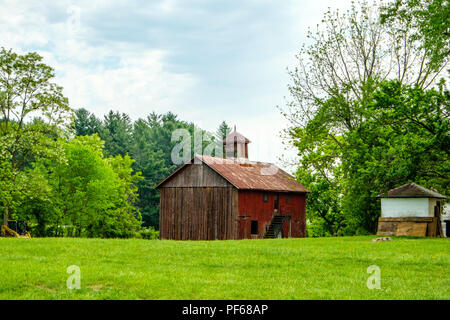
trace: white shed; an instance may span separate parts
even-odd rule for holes
[[[435,236],[439,237],[443,235],[442,229],[441,216],[443,206],[446,196],[425,188],[414,183],[409,183],[391,190],[384,194],[378,196],[381,200],[381,216],[378,222],[378,230],[377,234],[384,235],[400,235],[423,236]]]

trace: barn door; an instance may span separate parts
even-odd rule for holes
[[[274,196],[274,211],[279,211],[279,195],[277,192]]]

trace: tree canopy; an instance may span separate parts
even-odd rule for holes
[[[308,32],[309,44],[302,47],[297,56],[297,66],[290,70],[289,99],[281,112],[291,123],[286,130],[288,140],[298,151],[300,159],[296,173],[297,178],[311,190],[307,203],[308,233],[315,236],[370,233],[375,231],[379,212],[379,202],[375,196],[401,184],[412,181],[448,194],[450,170],[449,95],[445,80],[450,52],[449,41],[450,10],[447,0],[396,0],[387,4],[362,2],[354,4],[346,13],[329,9],[316,30]],[[146,117],[134,120],[127,114],[112,110],[101,118],[83,108],[72,110],[62,88],[54,83],[55,71],[36,53],[19,54],[2,48],[0,52],[0,207],[5,225],[11,217],[30,221],[33,234],[43,236],[125,237],[155,237],[159,222],[159,193],[154,186],[177,167],[172,158],[174,147],[180,143],[172,135],[180,128],[192,138],[182,156],[191,157],[197,151],[217,155],[231,129],[224,120],[212,134],[170,112],[160,114],[153,112]]]
[[[177,141],[173,141],[172,134],[175,129],[186,129],[192,137],[199,134],[203,137],[202,149],[214,139],[210,134],[191,123],[180,120],[176,115],[170,112],[163,114],[150,113],[147,118],[132,121],[129,115],[110,110],[101,120],[84,108],[73,111],[69,106],[68,100],[62,93],[62,88],[53,82],[54,70],[42,62],[42,57],[35,53],[20,55],[10,50],[1,49],[0,54],[0,204],[4,225],[11,219],[28,220],[33,235],[44,236],[124,237],[142,236],[146,238],[158,236],[150,227],[158,229],[159,217],[159,192],[153,187],[176,167],[171,158],[171,152]],[[192,147],[192,153],[197,150]]]
[[[448,191],[449,162],[448,158],[449,118],[448,92],[441,77],[448,62],[448,43],[443,40],[446,31],[441,27],[448,20],[448,13],[437,12],[440,1],[397,1],[390,6],[370,5],[366,2],[355,4],[345,13],[329,10],[315,32],[309,31],[310,45],[302,47],[297,57],[298,66],[289,72],[291,79],[289,90],[292,98],[281,112],[290,120],[291,126],[286,130],[289,141],[297,148],[300,159],[297,176],[312,191],[308,203],[308,217],[311,225],[310,232],[317,235],[330,235],[364,233],[374,232],[379,214],[379,204],[375,196],[403,183],[414,181],[429,187],[437,188],[444,193]],[[424,16],[424,10],[433,9],[434,16]],[[431,30],[430,23],[436,24],[436,29]]]
[[[0,206],[3,211],[3,224],[7,223],[10,213],[17,205],[23,191],[17,183],[19,177],[25,168],[37,157],[58,158],[62,150],[55,142],[55,136],[61,134],[72,114],[68,104],[68,99],[63,95],[61,87],[51,81],[55,76],[53,69],[42,62],[42,57],[35,53],[20,55],[3,48],[0,51],[0,166],[0,180],[2,197],[0,199]]]

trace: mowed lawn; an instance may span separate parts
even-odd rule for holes
[[[224,241],[189,241],[66,239],[47,238],[37,239],[22,239],[0,238],[0,299],[450,299],[450,239],[395,238],[389,242],[370,242],[375,236],[360,237]],[[67,290],[67,266],[78,265],[81,271],[81,290]],[[381,289],[368,289],[366,283],[369,276],[366,269],[372,265],[379,266],[381,271]]]

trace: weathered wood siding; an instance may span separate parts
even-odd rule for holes
[[[438,217],[380,217],[378,220],[378,226],[377,235],[409,236],[432,237],[441,236],[441,230],[438,230]]]
[[[182,169],[173,177],[161,186],[160,191],[160,239],[186,240],[212,240],[237,239],[238,191],[230,184],[213,170],[205,165],[197,164],[191,164]]]
[[[227,187],[231,185],[222,177],[213,170],[206,165],[202,164],[190,164],[175,174],[171,179],[164,183],[162,187]]]
[[[237,227],[238,197],[236,188],[231,187],[167,187],[161,188],[160,231],[160,235],[161,239],[189,240],[212,240],[237,239]]]

